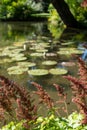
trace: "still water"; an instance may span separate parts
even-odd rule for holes
[[[80,56],[82,56],[84,49],[82,45],[87,40],[86,35],[87,33],[79,30],[63,29],[53,27],[47,23],[39,23],[19,22],[7,22],[2,23],[1,21],[0,26],[0,75],[1,75],[5,76],[21,85],[28,88],[31,93],[35,89],[31,84],[32,81],[36,82],[42,85],[45,90],[49,93],[54,100],[58,99],[57,94],[55,89],[53,86],[54,82],[64,87],[66,92],[67,92],[70,97],[71,91],[69,88],[69,82],[62,77],[63,75],[55,74],[55,71],[53,75],[53,73],[49,73],[51,69],[55,69],[57,68],[66,70],[67,73],[65,75],[70,75],[77,76],[78,67],[77,66],[77,62],[76,58],[74,58],[72,54],[76,54]],[[26,61],[30,62],[35,63],[35,65],[28,68],[29,69],[20,74],[13,74],[8,71],[10,67],[17,66],[20,61],[20,63],[24,62],[28,62]],[[42,69],[47,70],[48,74],[39,76],[38,75],[39,71],[36,75],[33,75],[27,71],[31,70],[35,70],[36,69]],[[8,55],[8,50],[13,52],[9,55],[11,55],[18,51],[17,49],[21,49],[19,53],[16,53],[17,54],[15,59],[13,55],[13,57]],[[20,58],[19,54],[20,54],[25,57],[24,59],[20,59]],[[73,106],[74,105],[70,104],[71,105],[69,109],[73,110]],[[42,63],[46,61],[50,61],[50,63],[48,62],[44,64]],[[55,64],[52,64],[51,61],[55,61]]]

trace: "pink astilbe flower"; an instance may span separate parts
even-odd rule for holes
[[[65,94],[64,91],[63,87],[59,86],[61,85],[54,84],[53,85],[56,89],[58,94],[58,98],[59,98],[57,102],[58,104],[60,104],[58,103],[63,104],[64,108],[63,106],[62,109],[66,114],[67,112],[67,117],[68,115],[68,109],[66,100],[67,96],[66,92]],[[60,108],[61,110],[61,107]]]
[[[75,104],[76,102],[76,106],[77,105],[79,109],[81,114],[83,114],[84,118],[82,121],[83,124],[86,123],[87,119],[87,105],[86,101],[87,93],[87,86],[84,86],[84,82],[74,77],[70,76],[63,76],[71,82],[71,86],[73,94],[73,96],[72,100]]]
[[[37,116],[36,117],[37,110],[35,105],[33,105],[33,100],[31,100],[31,97],[29,91],[23,87],[22,87],[18,85],[14,82],[9,80],[10,79],[3,77],[5,76],[0,76],[0,86],[1,84],[0,91],[0,108],[4,108],[3,109],[4,112],[5,111],[9,113],[9,115],[11,111],[15,111],[16,115],[19,120],[22,119],[24,119],[28,121],[35,120]],[[11,106],[14,106],[13,104],[15,104],[15,106],[14,108]],[[2,109],[0,109],[1,111]]]
[[[87,66],[86,66],[84,61],[80,58],[78,58],[78,68],[79,66],[78,72],[80,81],[83,81],[84,85],[87,85]]]
[[[40,100],[41,102],[46,104],[47,105],[49,109],[53,107],[54,105],[53,101],[49,95],[42,87],[42,86],[34,82],[32,82],[32,86],[33,84],[37,89],[37,91],[35,93],[40,96]]]
[[[8,97],[4,90],[2,87],[0,87],[0,109],[1,111],[0,111],[1,115],[0,115],[0,118],[2,118],[2,116],[4,117],[3,115],[4,115],[4,112],[7,111],[11,115],[11,112],[12,112],[12,103]],[[2,115],[2,116],[1,116]]]
[[[58,96],[63,96],[64,97],[65,96],[64,89],[60,86],[56,84],[53,84],[55,87],[58,93]]]

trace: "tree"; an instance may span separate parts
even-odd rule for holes
[[[80,24],[82,23],[80,23],[76,20],[71,12],[67,3],[63,0],[51,0],[51,1],[53,5],[57,11],[59,15],[63,21],[64,23],[67,27],[78,28],[82,28],[84,27]]]

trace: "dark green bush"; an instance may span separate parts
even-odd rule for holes
[[[44,11],[43,10],[43,8],[41,3],[35,3],[35,1],[33,0],[16,0],[18,1],[12,0],[2,0],[1,4],[0,5],[0,19],[7,19],[20,20],[24,20],[29,19],[29,18],[32,13],[36,13]]]

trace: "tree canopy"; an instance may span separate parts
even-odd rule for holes
[[[73,1],[69,0],[1,0],[0,3],[0,19],[3,20],[9,20],[7,19],[14,20],[30,20],[33,15],[31,14],[42,13],[46,13],[48,12],[49,4],[52,3],[54,7],[57,11],[62,20],[67,27],[72,27],[79,28],[83,25],[86,25],[87,21],[87,0],[71,0]]]
[[[82,1],[84,0],[77,0],[79,1],[74,0],[70,1],[71,0],[57,0],[59,1],[55,0],[51,0],[52,3],[56,9],[64,23],[64,25],[65,23],[67,27],[82,28],[83,28],[84,24],[83,23],[87,22],[87,10],[86,6],[87,6],[85,3],[87,2],[87,0]]]

